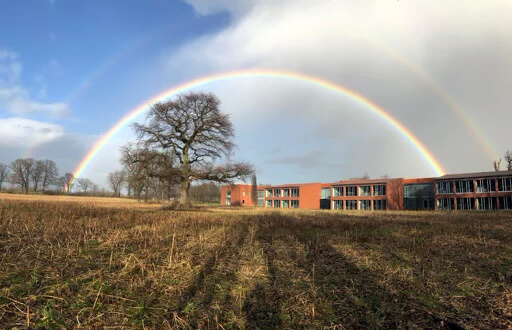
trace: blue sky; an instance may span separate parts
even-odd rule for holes
[[[75,1],[51,0],[14,1],[4,0],[0,5],[0,162],[9,162],[18,157],[50,158],[56,161],[62,173],[73,170],[95,141],[131,109],[165,89],[192,79],[214,73],[255,68],[292,71],[325,79],[355,91],[385,109],[421,140],[448,172],[466,172],[490,170],[495,157],[512,148],[508,124],[512,119],[510,88],[512,81],[512,25],[509,19],[512,9],[510,1],[475,2],[453,1],[448,4],[442,1],[314,1],[310,0],[242,1],[213,0],[165,1]],[[304,82],[262,78],[227,81],[201,86],[201,90],[214,92],[221,98],[223,110],[232,114],[238,147],[235,157],[255,164],[260,182],[279,184],[288,182],[331,181],[357,176],[367,172],[374,178],[385,174],[401,177],[433,176],[435,172],[413,146],[391,126],[351,99]],[[119,146],[135,137],[128,126],[112,139],[90,164],[83,175],[104,186],[107,173],[119,168]],[[480,131],[480,136],[453,112],[454,103]],[[452,101],[451,106],[439,91]]]

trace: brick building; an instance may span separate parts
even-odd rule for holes
[[[333,183],[308,183],[258,187],[257,206],[269,208],[331,209],[346,210],[490,210],[494,209],[507,210],[512,210],[512,171],[500,171],[447,175],[435,178],[398,178],[338,181]],[[232,185],[221,187],[221,205],[253,206],[251,195],[251,185]]]

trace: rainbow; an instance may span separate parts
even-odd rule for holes
[[[149,99],[131,110],[126,114],[113,126],[99,138],[78,165],[73,172],[75,179],[80,177],[82,173],[95,156],[118,131],[150,107],[150,105],[167,99],[180,92],[200,86],[230,79],[267,77],[274,78],[289,79],[307,82],[341,94],[355,101],[383,119],[395,128],[414,146],[435,172],[439,176],[443,175],[445,171],[429,150],[424,146],[422,142],[403,125],[383,109],[363,96],[354,91],[342,86],[321,78],[309,75],[287,71],[256,69],[244,70],[225,72],[206,76],[191,80],[165,90]]]

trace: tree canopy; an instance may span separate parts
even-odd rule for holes
[[[165,160],[164,172],[160,166],[160,172],[173,177],[180,186],[180,204],[189,205],[189,190],[191,182],[198,180],[214,181],[219,183],[228,182],[236,178],[244,178],[253,174],[253,166],[245,162],[231,162],[234,146],[234,130],[229,115],[221,112],[219,108],[220,100],[212,93],[190,92],[186,94],[179,94],[175,100],[153,104],[148,113],[145,124],[134,124],[133,127],[139,138],[138,146],[134,150],[140,155],[144,149],[145,155],[152,154],[152,158],[160,161]],[[154,168],[152,174],[158,173]],[[222,159],[223,163],[216,163]],[[147,174],[151,175],[151,171]]]

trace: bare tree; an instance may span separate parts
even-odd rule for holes
[[[43,167],[43,171],[41,180],[42,188],[42,193],[46,190],[49,185],[58,183],[57,182],[58,176],[58,169],[54,161],[48,159],[40,161]]]
[[[33,191],[36,192],[38,188],[39,184],[42,180],[43,175],[44,171],[44,163],[41,161],[35,161],[31,175],[31,176],[33,184]]]
[[[107,178],[108,180],[109,185],[112,189],[114,192],[114,196],[119,197],[120,196],[120,192],[124,184],[126,179],[126,175],[124,171],[115,171],[109,173]]]
[[[506,151],[504,158],[507,164],[507,171],[512,171],[512,152],[510,151]]]
[[[35,162],[35,160],[31,158],[19,158],[11,162],[10,168],[12,172],[11,179],[12,182],[21,186],[22,191],[28,194],[30,184],[30,180],[32,172]]]
[[[493,163],[494,170],[496,171],[500,171],[500,167],[501,161],[502,159],[500,158],[497,162],[496,159]]]
[[[134,193],[139,201],[142,192],[145,191],[145,198],[147,201],[150,186],[154,188],[158,186],[161,192],[160,197],[165,193],[169,199],[172,186],[178,182],[178,173],[176,169],[177,166],[176,157],[171,151],[160,152],[156,150],[151,150],[135,146],[129,143],[121,148],[122,155],[121,162],[126,173],[126,182],[129,188],[133,189]]]
[[[6,181],[9,175],[10,171],[9,167],[8,165],[4,163],[0,163],[0,190],[2,189],[2,185],[4,181]]]
[[[369,174],[367,173],[369,172],[365,172],[361,177],[351,177],[350,180],[369,180],[370,178]]]
[[[76,183],[81,190],[82,190],[84,194],[87,194],[87,191],[88,189],[93,187],[94,185],[94,184],[90,179],[86,178],[80,178],[76,180]]]
[[[62,185],[63,183],[65,192],[69,194],[70,193],[73,186],[74,185],[75,177],[73,173],[67,172],[61,180],[63,181],[61,183]]]
[[[251,198],[253,205],[257,205],[258,199],[258,195],[257,197],[258,191],[257,182],[257,178],[255,174],[254,173],[251,177]]]
[[[220,102],[218,98],[210,93],[201,93],[192,92],[185,94],[179,94],[175,101],[153,104],[147,116],[148,125],[134,124],[134,129],[138,135],[140,146],[145,149],[163,153],[170,151],[178,158],[178,165],[174,170],[180,186],[180,205],[189,206],[189,189],[192,182],[198,180],[207,180],[219,182],[228,182],[235,178],[244,178],[253,173],[252,165],[245,163],[229,163],[217,166],[214,162],[224,157],[228,159],[232,155],[234,131],[229,115],[221,113],[219,109]]]

